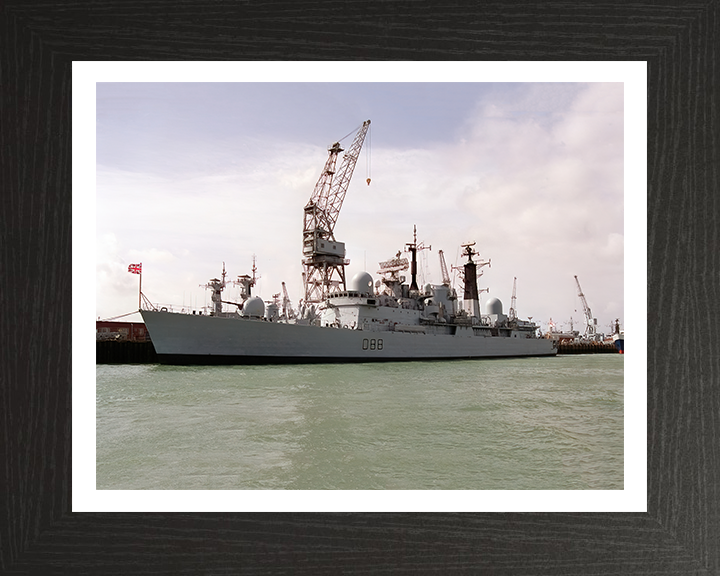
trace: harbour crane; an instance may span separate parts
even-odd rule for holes
[[[515,320],[517,316],[516,307],[516,277],[514,277],[513,283],[513,287],[510,307],[508,315],[508,319],[511,321]]]
[[[283,301],[282,306],[283,316],[287,319],[295,318],[295,314],[292,308],[291,302],[288,293],[285,282],[282,282]]]
[[[583,307],[586,320],[586,326],[584,334],[584,337],[589,340],[596,340],[600,338],[597,332],[597,319],[593,318],[591,310],[582,291],[577,275],[574,276],[578,290],[578,294],[581,300]]]
[[[334,230],[357,160],[370,125],[370,120],[366,120],[358,130],[351,145],[344,155],[339,169],[336,171],[337,156],[344,151],[338,140],[328,148],[328,158],[308,203],[304,208],[303,247],[303,266],[304,302],[309,303],[320,303],[331,293],[346,290],[345,266],[350,263],[345,257],[346,253],[344,243],[335,240]]]
[[[449,287],[451,283],[450,278],[444,256],[443,250],[438,250],[439,257],[441,270],[442,280],[442,284]]]

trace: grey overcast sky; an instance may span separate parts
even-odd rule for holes
[[[584,316],[573,276],[577,275],[602,332],[613,319],[623,319],[623,83],[141,83],[98,83],[96,94],[96,211],[97,235],[96,316],[106,318],[137,310],[138,276],[127,273],[129,263],[143,263],[143,291],[153,303],[197,309],[210,302],[209,293],[199,286],[220,275],[224,261],[230,280],[250,271],[255,254],[260,277],[255,292],[268,301],[286,283],[294,305],[302,295],[301,244],[303,211],[327,157],[327,146],[349,133],[348,143],[364,119],[373,121],[335,229],[336,239],[345,242],[350,262],[347,278],[364,269],[377,278],[378,262],[390,258],[412,240],[413,225],[417,225],[418,239],[433,248],[420,254],[421,282],[441,282],[438,248],[444,251],[448,266],[459,264],[459,244],[474,240],[482,258],[492,260],[479,280],[482,301],[495,296],[509,309],[513,278],[517,276],[517,307],[520,318],[532,317],[546,330],[549,319],[566,329],[571,318],[581,330]],[[228,286],[224,299],[234,299],[240,290]]]

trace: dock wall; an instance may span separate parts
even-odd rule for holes
[[[138,364],[157,363],[158,359],[152,342],[148,341],[144,342],[124,341],[96,341],[96,364]]]
[[[614,343],[600,342],[567,342],[558,344],[558,354],[586,354],[609,353],[618,354],[618,351]]]

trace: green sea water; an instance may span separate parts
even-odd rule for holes
[[[623,355],[600,354],[517,359],[407,363],[189,367],[153,365],[96,365],[96,489],[343,490],[623,490]]]

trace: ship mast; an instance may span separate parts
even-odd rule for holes
[[[417,241],[416,227],[414,224],[413,237],[413,242],[406,244],[407,249],[411,254],[411,279],[410,290],[418,291],[419,289],[417,283],[417,252],[426,249],[431,249],[431,246],[425,246],[422,243],[418,246]]]
[[[226,277],[225,262],[223,262],[222,280],[215,278],[211,279],[208,284],[199,286],[212,290],[211,297],[213,304],[213,316],[222,316],[222,292],[226,285]]]
[[[490,260],[484,261],[480,260],[476,263],[472,257],[479,254],[472,248],[477,242],[471,242],[461,245],[463,249],[462,255],[467,256],[468,260],[464,265],[462,271],[464,286],[463,307],[469,316],[480,319],[481,315],[479,297],[479,292],[488,292],[489,289],[478,290],[477,283],[478,274],[477,269],[491,264]],[[454,270],[460,268],[453,266]]]
[[[253,260],[252,271],[252,277],[248,275],[240,275],[237,280],[232,283],[235,285],[240,286],[241,292],[240,296],[241,296],[243,303],[251,296],[252,287],[256,285],[257,281],[260,277],[257,273],[256,261],[256,257],[253,253],[252,262]]]

